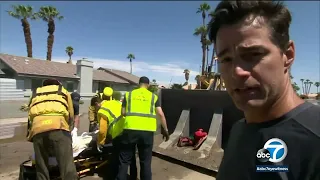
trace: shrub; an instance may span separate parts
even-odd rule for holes
[[[153,93],[157,93],[158,89],[158,87],[154,86],[149,86],[148,90]]]
[[[26,112],[30,109],[29,108],[27,104],[22,105],[19,109],[20,109],[20,111]]]
[[[80,105],[84,104],[84,101],[83,100],[79,100],[79,104],[82,104]]]
[[[316,97],[317,100],[320,100],[320,93],[318,93]]]
[[[308,99],[308,96],[303,94],[301,94],[300,97],[302,99]]]

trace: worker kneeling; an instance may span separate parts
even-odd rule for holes
[[[108,180],[115,179],[116,174],[117,176],[118,164],[119,142],[123,131],[124,123],[125,119],[121,115],[121,102],[116,100],[110,100],[108,101],[103,101],[97,115],[98,116],[99,130],[97,142],[98,143],[97,147],[100,152],[103,145],[112,143],[113,149],[112,154],[112,158],[110,161],[110,166],[108,170],[108,177],[103,177]],[[134,157],[130,166],[130,179],[136,180],[137,174],[136,160]]]
[[[54,79],[48,79],[43,82],[43,86],[34,90],[29,104],[28,139],[29,141],[33,142],[34,152],[35,152],[36,172],[37,180],[50,180],[48,165],[48,160],[51,155],[55,156],[59,165],[60,176],[62,180],[77,180],[78,177],[74,162],[72,148],[72,140],[69,127],[69,118],[73,121],[74,116],[72,100],[71,96],[67,90],[60,84],[60,82]]]
[[[89,132],[94,132],[96,129],[97,131],[97,121],[98,123],[97,113],[101,105],[99,102],[103,101],[112,100],[113,90],[111,87],[105,87],[103,91],[103,93],[98,93],[93,97],[92,97],[90,106],[89,107],[88,117],[90,122],[89,128]]]

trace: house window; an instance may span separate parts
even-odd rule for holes
[[[66,88],[69,92],[73,92],[74,90],[74,83],[70,81],[68,81],[66,87]]]

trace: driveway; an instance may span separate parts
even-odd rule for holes
[[[32,143],[25,141],[25,137],[21,136],[18,138],[14,138],[10,140],[6,141],[0,141],[0,180],[16,180],[18,177],[19,169],[19,165],[24,161],[29,159],[33,152]],[[152,162],[152,172],[154,180],[191,180],[195,179],[208,180],[215,180],[212,176],[205,175],[189,169],[185,167],[171,163],[156,157],[153,157]],[[80,119],[80,126],[78,135],[88,130],[89,123],[87,114],[85,113]],[[81,179],[85,180],[98,180],[103,178],[95,176],[91,177],[87,177]]]

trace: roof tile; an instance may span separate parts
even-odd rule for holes
[[[139,79],[140,77],[134,75],[124,71],[112,69],[104,68],[98,68],[101,70],[105,70],[105,72],[119,76],[125,79],[126,80],[131,81],[131,83],[139,84],[137,83],[139,83]]]

